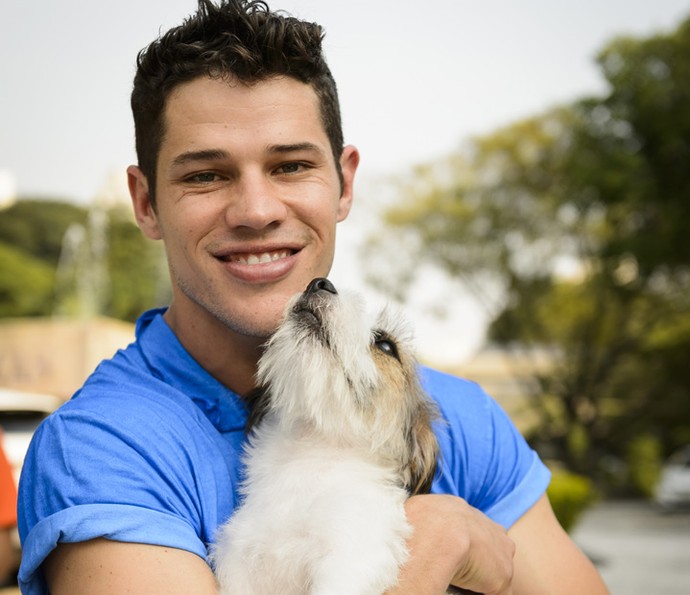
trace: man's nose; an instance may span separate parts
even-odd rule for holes
[[[288,212],[288,208],[284,199],[281,195],[280,189],[265,176],[257,172],[244,174],[237,182],[233,194],[226,209],[226,221],[232,227],[244,227],[256,230],[260,230],[285,220]]]

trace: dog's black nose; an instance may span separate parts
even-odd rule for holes
[[[313,294],[319,291],[326,291],[333,294],[337,294],[337,291],[333,284],[326,278],[314,278],[309,284],[305,292],[307,294]]]

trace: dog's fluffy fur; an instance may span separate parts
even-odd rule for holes
[[[405,543],[410,531],[402,505],[410,494],[428,491],[436,468],[437,443],[430,427],[436,410],[419,385],[407,331],[401,316],[384,312],[372,326],[367,320],[360,300],[355,294],[337,294],[328,280],[318,279],[289,303],[284,321],[269,342],[259,364],[258,381],[264,390],[253,400],[253,427],[245,457],[246,468],[242,504],[219,532],[210,557],[224,595],[245,595],[379,595],[396,583],[399,569],[408,556]]]

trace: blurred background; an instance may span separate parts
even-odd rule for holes
[[[575,3],[528,0],[521,2],[440,0],[431,4],[354,0],[347,3],[288,0],[271,5],[324,25],[326,53],[340,89],[346,139],[362,151],[356,208],[341,228],[333,281],[362,290],[373,302],[397,300],[416,323],[420,360],[480,382],[504,407],[555,472],[550,494],[561,520],[599,564],[614,593],[658,592],[686,594],[689,583],[690,524],[684,508],[690,503],[690,151],[690,3],[686,0],[585,0]],[[129,101],[136,52],[195,9],[193,0],[122,0],[117,3],[50,2],[39,9],[19,0],[8,0],[0,8],[0,346],[0,419],[9,460],[18,474],[26,444],[37,421],[71,395],[100,360],[132,340],[134,319],[145,309],[167,303],[167,272],[160,246],[143,239],[130,216],[124,170],[135,161]],[[664,537],[653,565],[662,580],[643,565],[657,535]],[[609,541],[618,529],[621,543]]]

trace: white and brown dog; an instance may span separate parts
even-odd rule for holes
[[[410,532],[403,506],[408,495],[428,491],[435,471],[438,448],[431,426],[437,410],[420,387],[404,321],[385,310],[373,325],[366,320],[360,299],[354,294],[339,294],[328,279],[316,279],[288,305],[284,322],[269,341],[259,364],[258,381],[263,388],[253,399],[252,431],[245,457],[246,468],[242,504],[219,532],[210,557],[224,595],[379,595],[396,583],[399,569],[407,558],[406,539]]]

